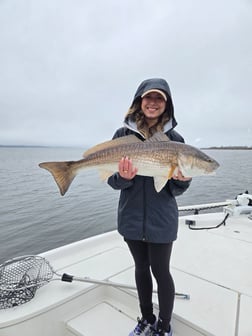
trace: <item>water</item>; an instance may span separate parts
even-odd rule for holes
[[[76,160],[81,158],[82,149],[62,148],[0,148],[0,259],[0,263],[10,258],[27,254],[36,254],[100,233],[106,232],[116,228],[116,214],[119,192],[112,189],[105,183],[100,180],[98,174],[95,170],[84,172],[76,178],[65,196],[61,196],[51,175],[46,171],[39,168],[38,163],[43,161],[66,160]],[[187,205],[223,201],[234,197],[241,192],[248,190],[252,193],[252,151],[247,150],[205,150],[208,154],[216,159],[221,165],[217,172],[216,176],[207,176],[195,178],[187,192],[176,199],[179,205]]]

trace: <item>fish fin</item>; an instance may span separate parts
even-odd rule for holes
[[[155,176],[153,177],[154,179],[154,185],[157,192],[160,192],[166,184],[167,182],[167,177],[161,176]]]
[[[169,179],[167,180],[171,179],[177,167],[176,165],[171,165],[171,167],[168,173],[167,179]]]
[[[137,143],[142,141],[134,135],[128,135],[122,137],[116,138],[112,140],[104,142],[93,147],[84,152],[83,157],[87,157],[87,156],[92,154],[98,151],[105,149],[112,148],[119,145],[120,145],[124,144]]]
[[[114,173],[113,171],[105,170],[101,170],[100,168],[99,173],[99,175],[102,181],[106,181],[110,176],[114,174]]]
[[[73,168],[73,161],[66,161],[64,162],[44,162],[39,164],[39,167],[48,170],[53,176],[59,188],[60,192],[62,196],[65,194],[76,175],[77,174],[77,170]]]
[[[174,173],[178,168],[176,165],[170,165],[172,166],[168,166],[168,174],[166,177],[165,175],[161,176],[154,176],[154,182],[155,188],[157,192],[160,192],[161,190],[166,184],[169,179],[171,179]],[[165,174],[165,171],[164,172]]]
[[[145,143],[150,142],[165,141],[167,142],[171,141],[168,136],[164,133],[160,131],[155,133],[153,133],[155,134],[151,137],[145,140]]]

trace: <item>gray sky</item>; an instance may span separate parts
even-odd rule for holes
[[[129,0],[125,1],[111,0],[102,1],[68,0],[0,0],[0,144],[89,146],[111,138],[117,128],[121,126],[136,89],[142,80],[153,77],[162,77],[167,80],[171,88],[178,125],[177,129],[184,137],[187,143],[199,147],[217,145],[252,145],[252,38],[252,0]]]

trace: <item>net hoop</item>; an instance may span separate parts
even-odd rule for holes
[[[48,261],[40,256],[32,256],[24,256],[11,259],[0,265],[0,309],[11,308],[25,303],[31,300],[35,295],[37,289],[41,287],[47,283],[52,279],[54,273]]]

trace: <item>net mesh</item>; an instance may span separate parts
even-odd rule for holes
[[[29,301],[34,297],[36,290],[51,280],[53,276],[53,271],[48,261],[41,257],[37,256],[26,256],[10,260],[1,265],[0,266],[0,309],[4,309],[14,307],[20,305]]]

